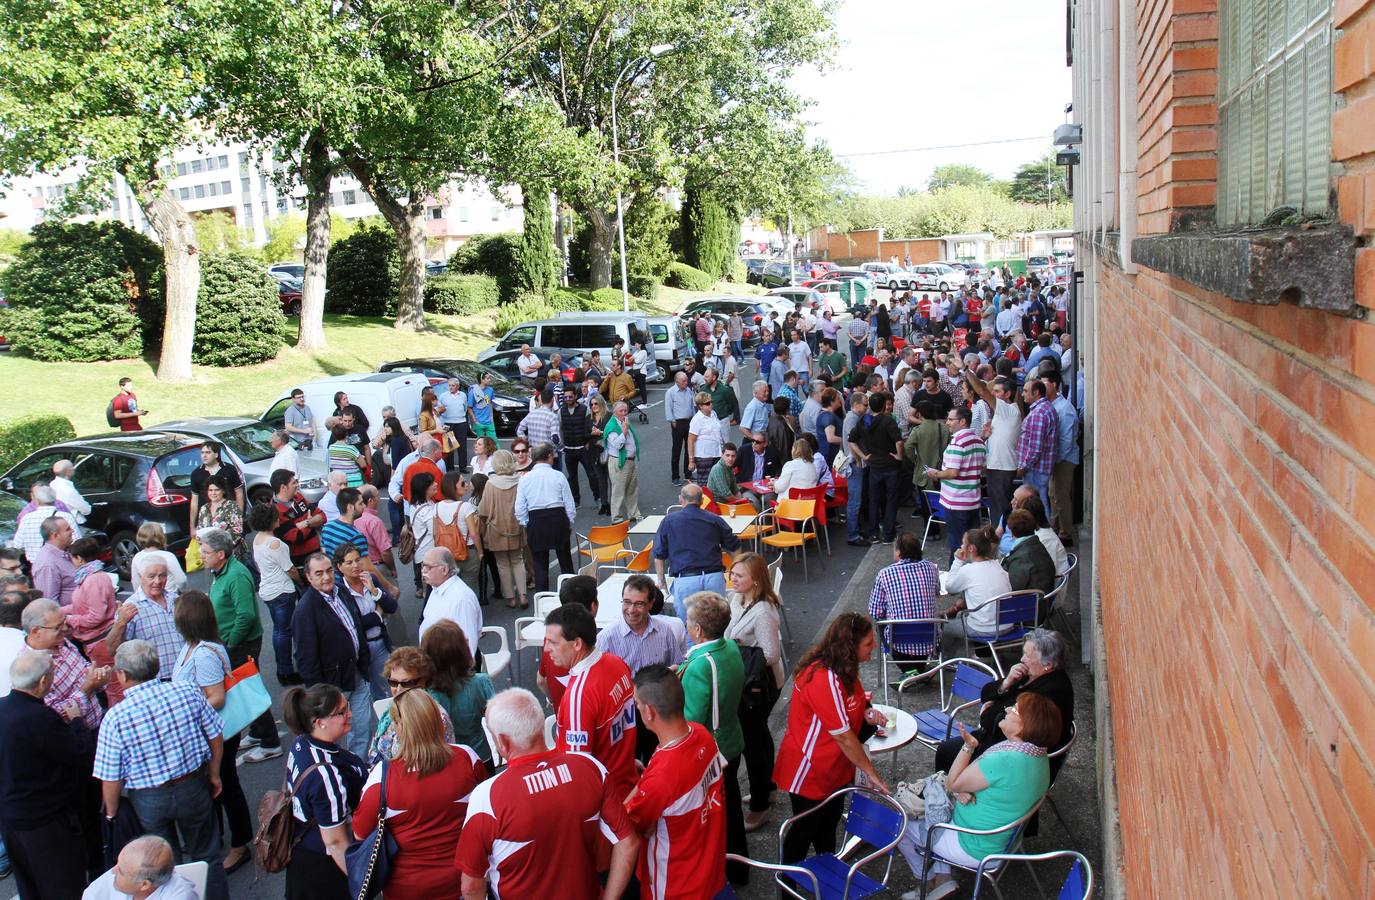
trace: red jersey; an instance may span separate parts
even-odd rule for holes
[[[557,748],[563,751],[589,753],[607,767],[609,790],[621,800],[634,784],[636,773],[635,765],[636,721],[633,680],[629,669],[623,660],[612,654],[596,651],[572,667],[566,691],[558,707],[557,718],[558,729]]]
[[[122,392],[113,399],[113,411],[124,413],[138,411],[137,396],[131,392]],[[138,416],[118,419],[120,431],[137,431],[142,430]]]
[[[648,836],[639,855],[638,874],[644,900],[665,900],[715,897],[725,885],[725,814],[723,799],[725,761],[707,727],[690,721],[688,735],[676,744],[656,749],[633,792],[624,803],[635,828]]]
[[[607,771],[592,755],[554,750],[516,758],[501,773],[472,790],[453,865],[469,877],[486,879],[493,897],[579,900],[598,897],[597,856],[600,836],[616,844],[634,831],[619,797],[613,797],[607,789]]]
[[[790,701],[788,723],[777,757],[774,775],[775,783],[790,793],[819,801],[853,782],[855,769],[833,737],[851,731],[858,734],[863,722],[865,700],[861,684],[848,691],[831,670],[815,664],[796,678]]]
[[[918,312],[920,318],[929,318],[931,306],[931,300],[926,296],[924,294],[918,302]]]
[[[569,670],[554,663],[547,649],[542,649],[537,673],[545,679],[545,688],[553,707],[557,710],[566,691],[570,676]]]

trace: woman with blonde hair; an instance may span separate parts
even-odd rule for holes
[[[388,655],[382,669],[383,677],[393,698],[406,691],[419,690],[427,694],[438,705],[443,697],[430,687],[435,674],[435,667],[430,657],[419,648],[414,646],[398,647]],[[392,709],[389,705],[382,713],[368,753],[367,763],[371,767],[385,758],[394,759],[398,752],[396,744],[396,722],[392,716]],[[441,709],[440,713],[443,732],[446,741],[454,742],[454,731],[447,713]]]
[[[524,531],[515,517],[515,501],[519,479],[516,473],[516,458],[510,451],[500,450],[492,456],[492,474],[485,485],[476,515],[481,525],[481,544],[484,552],[492,554],[495,558],[500,582],[500,592],[508,607],[527,607],[526,571],[523,559]]]
[[[744,657],[762,656],[763,672],[756,672],[757,682],[748,684],[739,709],[739,718],[745,741],[744,760],[750,784],[749,810],[744,819],[746,832],[759,830],[768,821],[773,783],[775,744],[769,726],[769,717],[786,677],[782,659],[781,616],[782,602],[774,590],[766,561],[759,553],[747,552],[737,556],[731,567],[730,594],[731,620],[724,636],[736,642]]]
[[[140,549],[133,557],[130,566],[131,573],[130,578],[135,590],[139,588],[142,567],[155,558],[166,565],[168,575],[166,590],[171,594],[179,594],[187,582],[187,577],[177,557],[166,549],[166,535],[161,524],[154,522],[145,522],[136,532],[135,542]]]
[[[813,459],[814,453],[809,442],[799,437],[791,445],[791,458],[783,467],[774,484],[774,491],[779,499],[787,499],[789,490],[793,488],[805,489],[815,487],[818,483],[816,469]]]
[[[372,768],[353,819],[353,832],[360,840],[376,828],[381,820],[383,779],[386,792],[385,825],[398,846],[393,868],[383,890],[387,900],[428,900],[433,897],[455,897],[461,893],[462,872],[452,865],[467,809],[466,799],[475,787],[487,777],[487,770],[471,747],[446,743],[442,713],[425,691],[410,689],[398,692],[389,711],[395,724],[395,753],[392,759],[380,761]]]

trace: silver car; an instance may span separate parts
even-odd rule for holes
[[[254,504],[270,501],[272,494],[271,486],[272,460],[275,454],[270,442],[272,427],[257,419],[242,417],[207,417],[175,420],[144,429],[156,432],[176,432],[217,441],[225,447],[224,460],[238,467],[244,477],[247,500]],[[327,488],[328,465],[321,460],[299,453],[298,458],[299,489],[308,501],[316,504]]]

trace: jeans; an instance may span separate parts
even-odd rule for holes
[[[368,638],[367,642],[370,653],[370,659],[368,667],[368,675],[373,701],[389,698],[391,695],[388,684],[382,674],[387,659],[390,654],[384,635],[376,638]]]
[[[277,596],[266,603],[272,622],[272,634],[271,641],[276,663],[276,669],[279,682],[282,676],[295,674],[292,644],[293,640],[292,625],[295,609],[298,599],[296,592],[292,591]]]
[[[1028,470],[1024,477],[1024,483],[1035,488],[1040,496],[1044,508],[1049,516],[1051,509],[1048,492],[1050,477],[1049,473],[1043,474]]]
[[[896,530],[897,484],[900,468],[896,465],[883,468],[869,468],[869,486],[872,499],[869,508],[869,526],[871,531],[879,531],[883,539],[892,541]]]
[[[402,512],[400,504],[394,501],[389,501],[388,505],[391,530],[391,537],[394,544],[398,542],[402,523]]]
[[[848,483],[848,491],[846,521],[849,540],[860,540],[865,536],[861,522],[861,514],[867,479],[867,467],[856,465],[852,465],[850,477]]]
[[[352,713],[352,727],[347,739],[347,748],[362,759],[367,760],[369,745],[374,732],[372,702],[372,688],[368,681],[360,677],[357,681],[353,690],[347,692],[347,697]]]
[[[859,365],[862,358],[866,353],[867,348],[865,344],[858,344],[850,343],[850,352],[852,368]]]
[[[733,357],[738,360],[744,360],[743,347],[743,343],[741,339],[736,339],[731,342]]]
[[[978,525],[980,521],[980,510],[954,510],[947,508],[945,512],[946,520],[947,542],[952,556],[961,547],[964,533]]]
[[[455,451],[449,454],[450,471],[466,471],[468,463],[468,425],[465,421],[458,423],[450,423],[445,426],[452,434],[458,445]]]
[[[670,587],[673,610],[667,604],[663,613],[680,617],[686,619],[686,599],[699,591],[712,591],[725,596],[725,584],[724,571],[695,575],[684,575],[675,578]]]
[[[599,474],[597,470],[597,453],[591,446],[581,448],[566,448],[563,453],[566,464],[565,470],[575,504],[581,504],[580,478],[578,472],[580,465],[585,472],[591,493],[599,504],[602,499],[602,494]]]
[[[183,850],[193,861],[206,861],[209,870],[206,897],[210,900],[227,900],[229,895],[225,873],[221,863],[220,829],[210,793],[207,770],[203,767],[201,771],[183,781],[142,789],[129,789],[128,797],[146,833],[157,834],[172,843],[174,861],[180,862]]]
[[[990,521],[995,524],[1000,524],[1011,509],[1012,483],[1016,471],[1008,470],[986,469],[985,474],[987,481],[987,495],[989,502]]]

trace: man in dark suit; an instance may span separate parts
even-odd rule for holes
[[[46,706],[43,699],[53,687],[53,663],[48,652],[21,653],[10,665],[12,691],[0,700],[0,834],[11,861],[20,896],[79,899],[86,885],[87,862],[82,831],[74,806],[83,785],[90,780],[94,737],[73,703],[60,714]]]
[[[348,698],[353,714],[352,728],[347,743],[347,748],[364,759],[373,730],[372,698],[368,675],[370,653],[361,614],[352,596],[337,587],[333,563],[322,553],[314,553],[305,561],[305,568],[308,585],[297,606],[292,623],[296,668],[306,686],[324,682],[338,687]]]
[[[763,433],[756,433],[750,442],[743,442],[738,452],[735,470],[737,481],[742,482],[753,481],[767,477],[776,477],[781,471],[782,463],[775,449],[769,446],[766,437]]]

